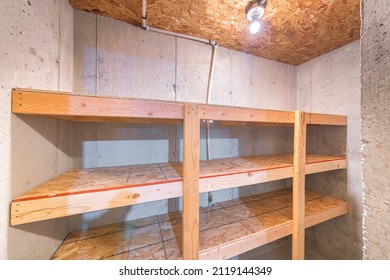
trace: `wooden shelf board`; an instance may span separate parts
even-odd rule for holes
[[[277,191],[241,198],[216,204],[209,208],[200,208],[200,259],[226,259],[292,234],[292,194],[290,188]],[[85,231],[79,231],[69,234],[52,259],[170,259],[181,259],[182,220],[180,211],[172,213],[90,229]],[[345,201],[306,190],[306,210],[305,227],[307,228],[342,215],[348,213],[348,205]]]
[[[269,110],[255,109],[235,107],[224,106],[208,105],[204,105],[200,107],[200,115],[201,119],[207,120],[243,122],[252,122],[271,123],[294,124],[294,112],[286,111]]]
[[[150,164],[140,165],[74,170],[60,175],[14,199],[11,204],[11,224],[14,225],[55,218],[95,211],[178,197],[182,196],[182,162],[173,163]],[[292,155],[266,155],[266,156],[231,158],[217,159],[200,162],[200,174],[199,189],[200,193],[261,183],[292,177]],[[315,173],[346,168],[346,157],[340,157],[321,155],[307,155],[306,168],[306,174]]]
[[[320,113],[305,113],[305,117],[307,124],[312,125],[329,125],[346,126],[347,124],[347,117],[342,115],[318,114]]]
[[[140,120],[151,119],[178,120],[183,120],[183,103],[158,101],[150,100],[95,96],[78,95],[61,92],[55,92],[36,90],[18,89],[14,89],[12,93],[12,113],[56,118],[79,121],[94,121],[98,122],[111,120],[114,121],[123,121],[128,120],[132,123],[135,118]]]
[[[61,119],[70,121],[87,122],[115,122],[138,123],[149,123],[178,124],[182,123],[185,103],[181,102],[123,98],[110,96],[82,95],[73,93],[32,89],[25,89],[15,88],[12,93],[12,112],[16,114],[21,114]],[[253,125],[290,125],[294,124],[294,111],[282,111],[211,105],[199,104],[200,112],[200,119],[207,120],[213,120],[231,125],[236,124]],[[310,113],[306,113],[307,124],[322,125],[347,125],[347,116]]]

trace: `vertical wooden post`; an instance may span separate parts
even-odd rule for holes
[[[293,219],[292,242],[292,260],[303,260],[305,251],[305,174],[306,152],[306,134],[307,126],[305,118],[305,112],[295,112],[294,137],[294,145],[293,168]]]
[[[183,260],[195,260],[199,258],[199,153],[200,131],[200,126],[199,107],[195,104],[186,104],[184,110],[184,119],[183,144],[184,148],[183,163],[183,214],[182,219],[183,231],[182,236],[183,240],[182,247]]]

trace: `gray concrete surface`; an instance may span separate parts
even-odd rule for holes
[[[306,186],[312,189],[347,200],[350,206],[350,213],[346,216],[318,226],[308,232],[310,239],[328,259],[362,259],[362,234],[361,229],[363,204],[362,199],[360,151],[360,43],[357,41],[312,60],[297,67],[297,81],[298,109],[303,111],[347,115],[348,119],[347,129],[335,127],[313,127],[308,130],[308,152],[315,151],[324,153],[339,154],[346,153],[348,161],[348,171],[338,171],[306,176]]]
[[[390,259],[390,221],[388,217],[390,209],[390,190],[389,186],[390,178],[389,166],[390,146],[389,136],[390,128],[390,42],[390,2],[385,0],[371,1],[363,0],[362,5],[362,13],[363,17],[361,47],[361,81],[362,87],[361,92],[362,128],[362,148],[364,207],[363,224],[364,246],[364,259]]]
[[[70,168],[72,164],[70,147],[71,139],[71,127],[68,123],[38,118],[18,116],[11,114],[11,88],[16,87],[24,87],[39,88],[49,90],[72,90],[73,48],[73,10],[66,1],[10,1],[6,0],[0,2],[0,19],[1,23],[0,34],[1,39],[0,48],[0,135],[0,193],[0,259],[49,259],[69,231],[69,222],[65,220],[54,220],[45,222],[14,227],[9,227],[9,207],[12,199],[38,184],[43,182]]]
[[[102,95],[132,97],[205,103],[211,55],[211,47],[201,43],[145,31],[129,24],[75,10],[74,44],[75,54],[74,87],[78,92]],[[103,124],[74,124],[73,153],[75,166],[92,167],[163,162],[182,159],[182,126],[175,127],[152,125]],[[296,96],[295,67],[218,47],[216,53],[216,63],[210,104],[215,104],[288,110],[296,105]],[[211,158],[270,153],[278,150],[283,151],[292,149],[292,135],[290,129],[280,128],[271,130],[266,128],[261,129],[238,127],[225,127],[211,124],[210,139],[210,152]],[[132,219],[155,214],[160,214],[169,210],[180,209],[182,203],[178,200],[164,201],[77,216],[72,223],[74,228],[100,225],[125,219]],[[277,182],[259,187],[252,187],[213,193],[213,202],[230,199],[242,195],[286,186],[287,182]],[[206,133],[204,123],[201,130],[201,159],[206,159]],[[199,198],[203,206],[208,205],[208,197],[206,193]]]
[[[203,44],[145,31],[125,23],[72,9],[66,1],[7,1],[0,2],[1,36],[7,44],[0,44],[0,99],[3,105],[0,109],[0,157],[5,164],[0,164],[0,206],[3,214],[0,218],[0,259],[48,259],[70,230],[85,228],[163,213],[180,208],[182,203],[177,199],[93,213],[9,228],[9,204],[12,198],[72,167],[94,167],[180,160],[182,156],[182,130],[180,126],[74,123],[11,115],[10,110],[10,94],[12,86],[71,91],[88,94],[198,102],[205,102],[211,48]],[[347,153],[349,170],[310,176],[307,181],[313,188],[348,200],[352,212],[346,217],[334,220],[308,231],[308,249],[319,253],[312,258],[353,259],[362,257],[361,213],[363,208],[362,197],[360,155],[360,55],[359,42],[355,42],[297,67],[271,61],[218,47],[211,103],[256,108],[287,110],[301,110],[348,115],[348,129],[329,128],[309,131],[308,149]],[[387,257],[385,250],[380,251],[380,241],[386,238],[387,221],[383,217],[388,209],[385,200],[377,197],[386,197],[385,176],[370,175],[379,167],[385,169],[387,160],[383,159],[376,166],[370,158],[381,158],[388,149],[382,126],[388,124],[385,93],[388,88],[387,71],[389,67],[387,49],[387,30],[379,23],[388,23],[385,14],[375,15],[373,7],[385,10],[385,3],[379,2],[366,11],[374,25],[366,24],[366,34],[362,43],[363,70],[362,83],[365,93],[362,98],[364,158],[365,162],[365,258]],[[288,128],[226,127],[213,124],[210,135],[211,158],[293,151],[293,130]],[[285,187],[291,185],[290,179],[266,184],[212,193],[213,202]],[[244,258],[285,258],[288,238],[246,254]],[[201,129],[201,158],[206,159],[205,125]],[[207,194],[201,196],[201,205],[208,205]],[[377,31],[368,33],[368,27]],[[378,101],[370,102],[373,95]],[[374,40],[384,40],[375,45]],[[375,76],[371,69],[378,71]]]

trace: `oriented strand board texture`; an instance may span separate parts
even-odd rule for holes
[[[172,212],[168,214],[156,216],[104,226],[84,231],[72,232],[66,239],[51,259],[120,259],[124,260],[129,259],[133,260],[146,259],[181,259],[182,225],[181,212]],[[221,244],[233,242],[257,232],[264,232],[277,227],[291,222],[292,204],[292,197],[291,188],[278,191],[240,198],[216,204],[207,208],[200,208],[200,253],[212,250],[217,250]],[[346,203],[341,200],[307,190],[306,195],[307,206],[306,215],[308,221],[313,220],[317,223],[321,221],[320,216],[325,214],[327,220],[345,213]],[[328,212],[336,209],[340,212],[331,214]]]
[[[208,39],[214,40],[220,45],[227,48],[248,53],[265,58],[290,64],[298,65],[360,38],[360,0],[353,0],[334,1],[328,0],[269,0],[263,20],[261,33],[253,35],[248,32],[248,21],[245,14],[245,8],[249,1],[228,1],[202,0],[198,1],[182,0],[148,0],[147,5],[147,22],[149,26]],[[99,1],[81,0],[69,0],[70,4],[75,8],[99,14],[140,26],[141,20],[141,0],[103,0]]]
[[[183,168],[181,162],[153,164],[102,168],[84,169],[78,169],[66,172],[27,192],[22,196],[14,199],[14,201],[20,201],[46,197],[62,196],[118,188],[142,186],[171,182],[182,181]],[[267,156],[214,159],[214,160],[200,162],[200,179],[210,177],[217,177],[225,175],[231,175],[239,173],[250,173],[258,171],[292,167],[292,155],[265,155]],[[322,155],[307,155],[307,164],[319,163],[341,159],[343,157],[338,157]]]

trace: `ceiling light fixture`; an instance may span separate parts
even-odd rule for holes
[[[249,29],[251,33],[258,33],[261,27],[260,18],[264,15],[266,4],[267,6],[267,0],[256,0],[249,2],[245,10],[247,18],[250,22]]]

